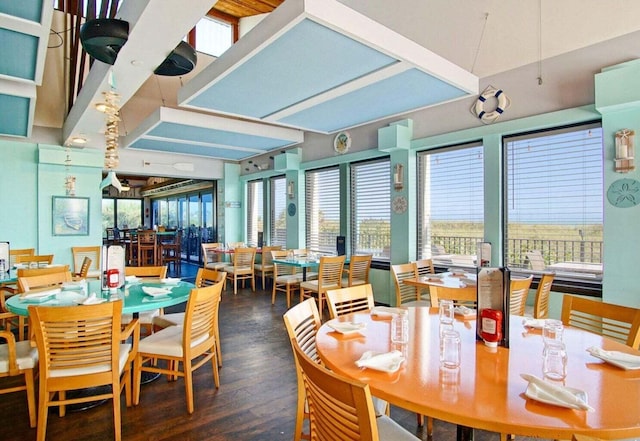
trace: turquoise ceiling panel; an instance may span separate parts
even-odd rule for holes
[[[22,97],[3,94],[0,94],[0,134],[26,137],[28,135],[29,125],[28,127],[29,117],[30,99],[26,97]]]
[[[6,29],[0,29],[0,40],[3,50],[0,59],[0,74],[30,80],[34,80],[35,76],[38,42],[38,37],[17,32]]]
[[[279,120],[280,123],[325,132],[334,132],[344,128],[356,126],[366,122],[405,112],[465,96],[466,92],[417,69],[411,69],[402,73],[301,111]]]
[[[234,70],[232,74],[221,79],[186,103],[192,106],[228,113],[245,115],[257,118],[263,118],[296,103],[398,62],[398,60],[306,18]]]
[[[43,0],[0,0],[0,13],[2,13],[38,23],[40,23],[42,15]]]
[[[257,149],[266,151],[277,148],[290,145],[293,141],[227,131],[190,126],[174,123],[168,123],[164,122],[145,134],[150,136],[208,143]]]
[[[237,150],[233,150],[221,148],[214,148],[205,146],[159,141],[142,138],[132,143],[129,148],[154,151],[161,151],[165,152],[186,154],[232,160],[241,160],[247,157],[255,155],[255,153]]]

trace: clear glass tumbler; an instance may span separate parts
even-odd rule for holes
[[[543,330],[543,339],[545,344],[550,341],[557,341],[562,342],[563,338],[563,331],[564,327],[562,321],[554,319],[546,319],[544,323]]]
[[[446,330],[440,339],[440,363],[442,367],[449,368],[456,368],[460,365],[461,345],[460,334],[454,330]]]
[[[408,342],[409,336],[409,330],[408,315],[407,311],[403,311],[393,315],[391,323],[391,343],[399,343],[403,344]]]
[[[549,340],[545,345],[543,351],[543,376],[549,379],[557,381],[562,380],[567,376],[567,354],[565,346],[563,342],[556,340]]]
[[[452,300],[441,299],[439,302],[439,318],[441,324],[452,324],[454,320],[454,304]]]

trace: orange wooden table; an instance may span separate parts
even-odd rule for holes
[[[570,439],[573,433],[597,436],[608,440],[640,436],[640,371],[626,371],[604,363],[588,354],[585,349],[594,346],[633,353],[626,345],[574,328],[566,328],[564,334],[568,355],[568,373],[564,385],[587,391],[589,404],[596,410],[591,412],[574,410],[541,403],[527,398],[524,394],[528,384],[519,374],[528,373],[542,378],[542,355],[543,343],[540,331],[524,329],[521,317],[511,317],[510,349],[498,348],[495,352],[475,340],[475,320],[464,321],[456,320],[454,327],[461,335],[462,345],[461,366],[454,371],[439,368],[439,323],[436,308],[409,308],[410,339],[407,345],[390,344],[390,320],[371,317],[367,312],[342,316],[341,320],[367,323],[362,333],[345,336],[332,331],[325,323],[317,334],[317,351],[326,365],[340,374],[368,383],[374,395],[402,408],[460,425],[502,433],[558,439]],[[355,362],[367,350],[385,352],[400,348],[405,354],[406,360],[398,372],[390,374],[356,367]]]

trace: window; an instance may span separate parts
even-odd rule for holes
[[[556,278],[599,279],[602,273],[603,229],[603,152],[602,130],[599,123],[504,138],[506,167],[506,240],[505,260],[508,266],[532,272],[548,270],[556,272]]]
[[[284,176],[271,178],[271,224],[270,245],[281,245],[284,249],[286,246],[286,206],[287,202],[286,187],[286,178]]]
[[[340,181],[338,168],[331,168],[306,172],[306,191],[305,195],[306,205],[306,247],[314,252],[331,253],[336,252],[336,237],[340,235]]]
[[[262,236],[263,228],[264,197],[263,188],[263,181],[260,180],[248,182],[247,191],[248,191],[247,200],[247,245],[252,246],[257,246],[259,233]]]
[[[484,171],[483,148],[481,144],[473,143],[418,153],[418,258],[432,258],[436,265],[447,265],[474,266],[477,252],[477,244],[484,239]]]
[[[233,33],[233,29],[231,24],[215,20],[205,17],[200,20],[196,25],[196,45],[195,49],[201,52],[217,57],[221,55],[232,45]]]
[[[351,164],[351,254],[372,254],[374,259],[381,260],[390,260],[391,231],[390,226],[390,159]]]
[[[104,198],[102,201],[102,212],[103,222],[102,220],[103,232],[108,227],[114,227],[122,230],[130,228],[137,228],[143,225],[142,216],[142,200],[138,199],[113,198]]]

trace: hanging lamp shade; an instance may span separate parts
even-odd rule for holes
[[[155,69],[154,73],[158,75],[169,76],[177,76],[187,74],[193,70],[197,62],[197,55],[195,50],[185,41],[181,41],[178,45],[161,64]]]
[[[94,58],[110,65],[114,64],[118,53],[121,48],[126,42],[128,38],[129,28],[129,23],[123,20],[106,18],[90,19],[82,25],[80,32],[80,39],[84,49],[88,54]]]

